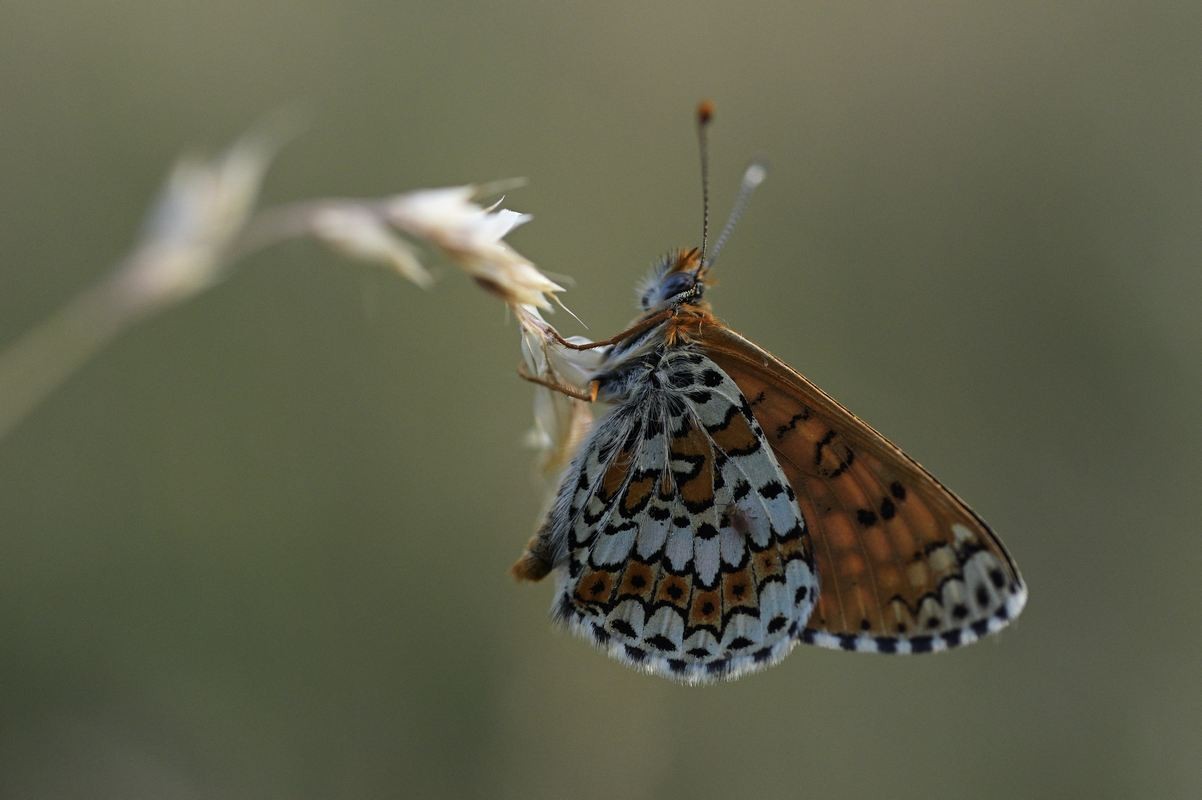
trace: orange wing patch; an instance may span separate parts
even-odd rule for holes
[[[599,499],[607,505],[613,499],[621,489],[629,471],[632,457],[631,453],[624,449],[617,456],[606,470],[597,494]]]
[[[692,588],[691,576],[687,575],[679,576],[668,574],[661,578],[656,588],[654,601],[656,605],[667,605],[682,613],[688,611]]]
[[[729,414],[722,424],[708,430],[710,436],[715,445],[724,452],[730,455],[736,455],[754,452],[759,446],[759,438],[751,428],[746,419],[739,411],[738,407],[732,405]]]
[[[649,501],[655,488],[656,476],[651,473],[640,477],[631,479],[622,498],[620,508],[623,516],[629,517],[641,510]]]
[[[670,440],[670,457],[671,471],[677,492],[689,511],[696,512],[710,508],[714,505],[713,468],[713,452],[705,436],[689,417],[683,417],[681,429]]]
[[[610,604],[613,594],[617,576],[615,572],[603,570],[590,570],[581,576],[575,590],[575,599],[583,605],[606,606]]]
[[[658,576],[658,565],[655,567],[642,561],[632,560],[625,566],[618,595],[619,599],[630,597],[639,599],[646,603],[650,602],[653,595],[655,583]]]
[[[821,594],[808,625],[810,640],[830,646],[891,650],[899,637],[908,638],[916,651],[955,645],[1000,628],[1021,609],[1026,590],[1012,559],[985,523],[958,498],[894,445],[793,370],[725,327],[711,324],[699,339],[705,353],[739,384],[793,488],[812,538]]]
[[[704,628],[712,630],[715,634],[719,633],[722,610],[720,593],[716,590],[698,591],[694,593],[687,620],[689,630]]]

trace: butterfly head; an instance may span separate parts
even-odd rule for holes
[[[639,287],[639,304],[642,311],[652,313],[687,304],[696,305],[701,302],[707,285],[706,276],[707,269],[702,266],[700,251],[695,248],[670,253],[659,260],[648,277]]]
[[[752,162],[745,170],[735,204],[712,250],[707,249],[709,233],[708,168],[706,129],[714,114],[713,104],[704,100],[697,109],[697,126],[701,164],[703,212],[701,247],[671,252],[656,264],[650,276],[639,286],[638,297],[641,310],[648,315],[689,306],[706,317],[710,314],[709,305],[702,299],[707,286],[713,284],[708,278],[709,271],[745,209],[755,188],[765,179],[766,171],[764,164],[758,161]]]

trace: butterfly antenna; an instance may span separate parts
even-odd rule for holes
[[[716,262],[718,256],[739,220],[748,206],[752,195],[755,190],[764,180],[767,174],[767,167],[762,161],[755,161],[748,166],[743,175],[739,191],[731,212],[715,244],[712,255],[708,263]]]
[[[706,251],[708,239],[709,217],[709,205],[708,198],[709,192],[708,169],[708,144],[707,129],[714,112],[714,104],[708,100],[702,100],[697,109],[697,131],[700,157],[703,209],[703,221],[701,255],[698,268],[698,273],[706,266]]]

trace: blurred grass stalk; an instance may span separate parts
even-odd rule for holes
[[[225,267],[230,246],[246,224],[275,147],[264,136],[247,136],[210,162],[190,156],[179,161],[150,212],[137,245],[100,283],[82,292],[0,354],[0,438],[7,434],[65,379],[118,334],[144,317],[194,296],[219,280]]]
[[[188,156],[176,165],[149,214],[136,247],[103,279],[71,300],[0,353],[0,440],[9,433],[71,374],[118,335],[141,320],[191,298],[220,281],[235,263],[260,249],[290,238],[313,237],[352,259],[382,263],[423,288],[433,283],[411,244],[418,241],[442,253],[514,310],[521,327],[523,362],[527,372],[555,385],[580,378],[582,357],[560,346],[557,333],[541,316],[540,309],[550,309],[554,293],[564,290],[502,240],[508,233],[531,217],[494,206],[483,208],[473,200],[496,191],[500,184],[420,190],[378,199],[318,199],[255,211],[262,181],[279,144],[279,137],[258,133],[245,136],[220,155],[207,160]],[[533,443],[545,453],[542,466],[549,472],[561,465],[589,418],[582,402],[537,386]]]

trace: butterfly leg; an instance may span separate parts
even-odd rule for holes
[[[572,343],[562,337],[554,329],[549,330],[549,335],[561,346],[574,350],[587,350],[612,345],[643,332],[652,327],[675,315],[677,309],[666,309],[656,314],[641,320],[629,328],[608,339],[581,344]]]
[[[580,389],[529,373],[526,369],[524,364],[519,364],[517,371],[519,376],[523,379],[578,400],[586,402],[595,402],[599,386],[596,381],[590,382],[590,388],[588,392]]]

